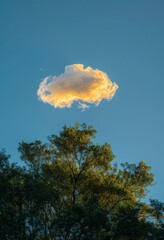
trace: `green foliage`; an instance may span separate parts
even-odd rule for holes
[[[21,157],[25,164],[25,168],[9,163],[9,158],[3,150],[0,154],[0,239],[5,240],[9,239],[18,240],[26,239],[30,240],[51,240],[55,239],[66,240],[109,239],[113,240],[154,239],[163,239],[164,233],[163,215],[164,207],[162,203],[157,200],[151,200],[149,205],[142,202],[148,191],[148,187],[153,184],[153,175],[149,166],[142,162],[137,165],[126,163],[122,164],[120,168],[113,163],[114,155],[109,144],[100,145],[93,142],[96,132],[96,130],[91,126],[77,124],[73,127],[69,127],[65,126],[58,136],[54,135],[48,137],[48,143],[44,144],[40,141],[36,141],[31,143],[21,142],[18,149]]]

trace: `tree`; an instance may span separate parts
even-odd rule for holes
[[[4,210],[0,217],[0,222],[4,221],[6,225],[1,228],[1,239],[45,239],[49,240],[56,239],[75,240],[92,239],[121,239],[153,239],[153,236],[160,240],[164,233],[163,216],[163,204],[156,200],[151,200],[150,204],[143,203],[143,200],[148,191],[148,187],[153,184],[153,175],[150,171],[150,167],[143,162],[136,164],[123,163],[120,167],[113,163],[114,155],[109,144],[100,145],[93,142],[96,132],[94,128],[85,124],[77,124],[74,126],[65,126],[59,135],[53,135],[48,138],[48,143],[44,144],[40,141],[36,141],[31,143],[21,142],[18,149],[26,167],[22,168],[8,163],[3,163],[9,158],[2,152],[1,161],[3,165],[0,176],[9,188],[12,195],[12,202],[4,190],[4,195],[0,200]],[[3,230],[7,224],[9,213],[12,213],[14,221],[10,223],[9,229]],[[15,220],[19,225],[19,231],[13,230],[15,227]],[[4,198],[8,199],[5,208],[3,204]]]

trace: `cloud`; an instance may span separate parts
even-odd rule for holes
[[[81,108],[83,112],[87,108],[90,106],[86,103],[98,105],[104,99],[110,100],[114,96],[118,86],[116,83],[112,83],[110,79],[108,78],[107,74],[97,69],[93,69],[90,67],[83,68],[85,67],[81,64],[74,64],[65,67],[65,72],[58,76],[49,76],[44,79],[41,83],[37,92],[40,100],[46,103],[48,103],[56,108],[63,108],[67,107],[67,108],[71,107],[74,102],[78,102],[79,104],[78,108]]]

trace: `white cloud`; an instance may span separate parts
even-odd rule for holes
[[[37,92],[40,100],[46,103],[48,103],[56,108],[60,108],[71,107],[74,102],[79,102],[79,107],[82,111],[90,107],[86,103],[98,105],[104,99],[110,100],[114,96],[118,86],[116,83],[112,83],[110,79],[108,78],[107,74],[97,69],[94,70],[90,67],[84,68],[83,64],[74,64],[65,67],[65,72],[58,76],[49,76],[44,79],[41,83]]]

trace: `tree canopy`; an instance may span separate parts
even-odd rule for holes
[[[114,154],[112,153],[111,146],[107,143],[100,145],[93,142],[97,131],[91,126],[76,123],[75,126],[64,126],[59,135],[52,135],[48,137],[48,143],[43,143],[37,140],[33,142],[29,143],[22,141],[19,145],[20,158],[24,161],[24,166],[20,166],[16,164],[11,164],[9,160],[10,156],[6,154],[4,150],[0,152],[0,239],[5,240],[56,240],[95,240],[93,239],[108,240],[159,239],[164,239],[164,204],[155,199],[151,199],[149,203],[145,203],[144,199],[148,192],[148,188],[153,184],[153,175],[150,167],[146,163],[142,161],[137,164],[123,163],[119,167],[114,161]]]

